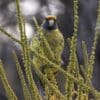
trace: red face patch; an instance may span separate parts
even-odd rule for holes
[[[48,20],[52,19],[56,20],[56,16],[54,16],[50,15],[45,18]]]

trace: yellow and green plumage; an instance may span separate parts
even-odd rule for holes
[[[48,44],[49,42],[49,47],[50,45],[52,52],[53,50],[54,56],[54,63],[58,64],[57,65],[61,64],[61,54],[63,50],[64,44],[63,37],[59,30],[57,29],[50,31],[44,30],[45,32],[45,39],[46,37]],[[48,59],[49,57],[49,52],[48,54]]]
[[[62,60],[61,59],[61,54],[63,50],[64,44],[64,40],[62,35],[57,26],[56,17],[54,16],[47,16],[44,21],[42,25],[41,24],[41,28],[43,36],[46,40],[53,54],[53,58],[51,55],[50,51],[48,51],[43,42],[41,42],[38,36],[34,37],[33,40],[32,45],[32,49],[33,47],[35,51],[36,49],[36,53],[37,52],[41,55],[46,57],[48,59],[54,63],[58,65],[61,65]],[[36,56],[34,56],[33,61],[37,68],[38,67],[39,69],[46,68],[44,67],[48,68],[50,67],[44,60]],[[56,71],[55,69],[54,73]]]

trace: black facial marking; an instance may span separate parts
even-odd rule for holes
[[[55,19],[46,19],[43,25],[42,26],[44,29],[49,30],[55,30],[57,28],[57,24]],[[49,24],[49,20],[54,20],[54,23],[51,27]]]

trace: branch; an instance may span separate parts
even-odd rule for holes
[[[19,44],[21,44],[21,43],[18,39],[14,38],[11,34],[7,32],[1,27],[0,28],[1,33],[5,34],[7,36]]]

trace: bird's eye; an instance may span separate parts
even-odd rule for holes
[[[49,26],[53,26],[55,22],[53,21],[55,20],[49,20]]]

